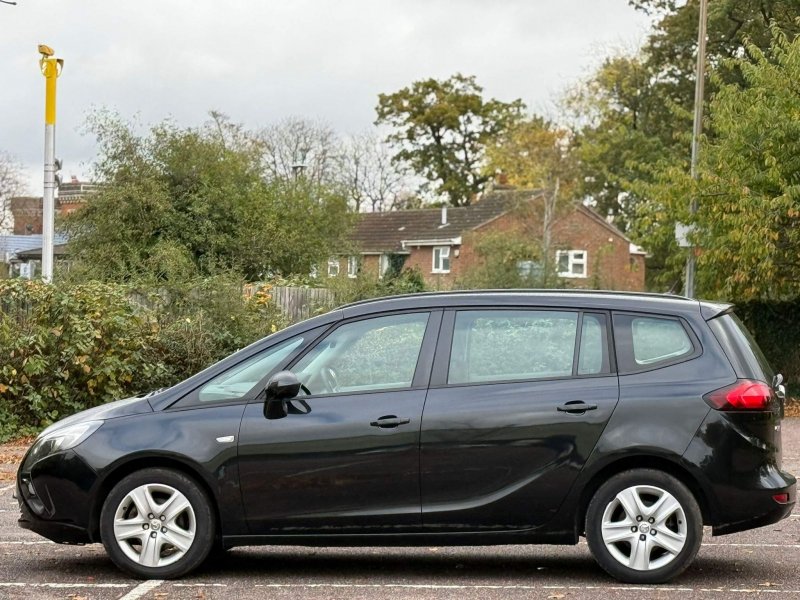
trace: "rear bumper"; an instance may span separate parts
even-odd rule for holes
[[[743,509],[750,511],[745,518],[735,521],[725,522],[713,524],[712,529],[713,535],[720,535],[733,533],[773,524],[787,517],[791,514],[796,502],[796,486],[794,483],[786,488],[775,490],[769,490],[765,492],[753,492],[742,495]],[[777,503],[772,496],[781,493],[787,493],[790,500],[786,503]]]
[[[704,511],[705,523],[712,526],[714,535],[727,534],[768,525],[781,520],[791,513],[796,501],[796,478],[779,467],[781,445],[780,434],[780,421],[776,414],[769,412],[723,412],[711,410],[684,454],[683,459],[702,489],[705,502]],[[779,502],[773,497],[780,494],[788,494],[787,502]]]

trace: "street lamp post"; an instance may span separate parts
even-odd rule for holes
[[[702,123],[704,90],[706,43],[707,15],[707,0],[700,0],[700,8],[697,55],[695,96],[694,103],[694,116],[692,140],[691,165],[691,177],[695,180],[700,179],[697,166],[698,162],[700,136],[702,131]],[[690,245],[686,266],[685,281],[685,295],[689,297],[695,297],[695,247]],[[690,202],[690,211],[693,215],[697,210],[697,198],[693,196]]]
[[[52,281],[53,267],[54,217],[57,162],[55,158],[56,85],[56,81],[63,67],[63,59],[53,58],[54,50],[47,45],[39,45],[38,49],[41,56],[39,63],[40,69],[46,80],[45,113],[45,140],[42,230],[43,234],[42,257],[42,279],[47,282]]]

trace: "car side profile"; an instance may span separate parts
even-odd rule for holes
[[[513,290],[416,294],[356,303],[294,325],[245,348],[172,388],[90,409],[52,425],[37,438],[19,468],[16,491],[21,511],[20,525],[59,543],[103,543],[111,559],[125,572],[143,578],[177,578],[199,567],[212,550],[252,544],[345,545],[408,545],[576,544],[583,535],[600,567],[623,582],[656,583],[673,579],[691,564],[701,544],[704,524],[717,536],[774,523],[789,515],[795,502],[795,478],[781,469],[782,377],[775,374],[731,306],[665,295],[603,292]]]

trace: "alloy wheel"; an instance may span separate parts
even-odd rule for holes
[[[688,533],[687,521],[684,509],[675,497],[664,489],[650,485],[637,485],[622,490],[607,504],[602,517],[601,530],[602,540],[611,556],[622,565],[638,571],[648,571],[661,568],[673,561],[685,547]]]
[[[197,525],[194,509],[185,495],[175,488],[165,484],[145,484],[135,488],[125,495],[115,511],[113,526],[114,536],[120,548],[129,559],[145,567],[162,567],[170,565],[181,559],[189,550],[195,540]]]

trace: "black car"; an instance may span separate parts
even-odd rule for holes
[[[671,296],[601,292],[496,291],[420,294],[356,303],[298,324],[255,343],[168,390],[91,409],[54,424],[40,435],[23,460],[16,483],[22,526],[61,543],[101,543],[122,570],[139,577],[172,578],[197,568],[212,551],[250,544],[346,545],[404,545],[575,544],[584,534],[598,563],[613,576],[628,582],[659,583],[680,574],[696,557],[705,523],[719,536],[776,522],[790,514],[795,501],[795,478],[781,469],[783,386],[730,306]]]

